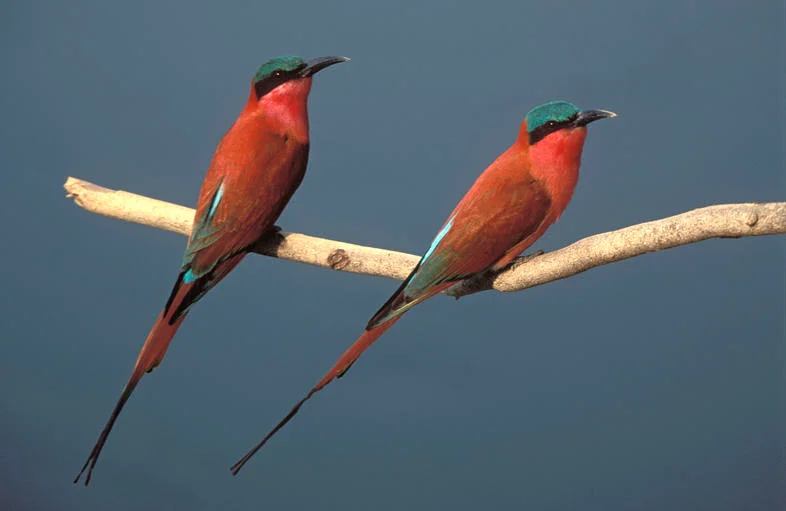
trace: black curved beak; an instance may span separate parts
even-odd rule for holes
[[[302,78],[309,77],[321,70],[332,65],[349,61],[349,58],[337,56],[331,56],[327,57],[321,57],[312,59],[307,62],[305,66],[299,73]]]
[[[578,127],[586,126],[588,124],[597,120],[607,118],[612,118],[617,116],[617,114],[613,112],[605,110],[586,110],[580,112],[574,121],[574,125]]]

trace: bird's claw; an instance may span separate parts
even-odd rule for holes
[[[520,264],[525,263],[546,253],[542,250],[537,250],[535,252],[521,256],[518,258],[517,263]]]

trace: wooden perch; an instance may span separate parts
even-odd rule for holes
[[[447,294],[457,297],[489,289],[505,292],[518,291],[575,275],[595,267],[647,253],[714,238],[732,238],[786,233],[786,202],[733,204],[709,206],[670,217],[587,237],[561,249],[531,258],[520,258],[500,273],[483,275],[460,283],[449,290]],[[255,244],[254,252],[274,257],[291,260],[337,270],[404,280],[421,258],[415,255],[358,245],[295,233],[281,231],[276,235]],[[64,187],[77,204],[90,212],[175,232],[189,236],[194,215],[194,209],[126,192],[109,189],[69,176]]]

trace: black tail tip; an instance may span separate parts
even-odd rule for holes
[[[230,467],[230,471],[232,475],[233,476],[237,476],[237,475],[243,467],[250,457],[247,455],[241,459]]]
[[[84,481],[84,486],[86,487],[88,486],[91,479],[91,471],[88,471]],[[76,477],[73,482],[73,484],[78,484],[83,474],[84,470],[84,468]]]

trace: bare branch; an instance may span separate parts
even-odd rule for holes
[[[672,248],[713,238],[733,238],[786,233],[786,202],[776,203],[752,203],[709,206],[670,217],[587,237],[561,249],[522,262],[516,261],[499,274],[470,279],[451,289],[449,294],[457,297],[491,288],[504,292],[518,291],[575,275],[595,267],[656,251]]]
[[[507,292],[518,291],[575,275],[595,267],[647,253],[714,238],[732,238],[786,233],[786,202],[717,205],[698,209],[674,216],[588,237],[561,249],[535,257],[518,259],[510,266],[497,274],[482,275],[458,284],[449,290],[448,294],[457,297],[489,289]],[[391,278],[404,280],[420,258],[414,255],[282,231],[268,239],[260,241],[253,249],[257,253],[343,271]],[[63,187],[78,205],[91,212],[187,235],[191,232],[194,209],[122,191],[111,190],[70,176]]]
[[[253,250],[258,253],[270,256],[343,271],[391,278],[399,280],[405,279],[420,259],[415,255],[347,243],[295,233],[280,231],[276,236],[259,242]],[[74,199],[77,205],[91,212],[118,219],[150,226],[188,236],[191,231],[194,215],[194,209],[123,191],[105,188],[70,176],[64,185],[69,197]]]

